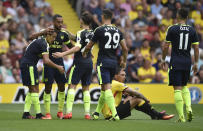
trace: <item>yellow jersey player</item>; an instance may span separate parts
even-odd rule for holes
[[[125,69],[119,68],[118,67],[113,81],[112,82],[112,87],[111,89],[115,100],[115,104],[117,112],[118,115],[120,119],[123,119],[131,115],[131,110],[134,109],[141,111],[148,115],[153,119],[160,120],[158,119],[164,120],[168,120],[174,117],[174,115],[168,115],[164,112],[166,111],[159,112],[154,109],[149,102],[149,101],[145,96],[138,92],[134,90],[133,90],[124,84],[124,82],[126,78],[126,74],[124,70]],[[112,115],[112,114],[107,104],[104,104],[104,106],[102,110],[103,116],[104,114],[105,119],[111,119]],[[122,96],[124,95],[126,96],[124,100],[122,100]]]

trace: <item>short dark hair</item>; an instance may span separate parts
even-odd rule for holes
[[[178,12],[180,18],[183,19],[187,19],[187,18],[189,14],[189,10],[186,8],[181,8]]]
[[[119,66],[116,68],[115,76],[116,75],[117,75],[123,70],[125,69]]]
[[[110,19],[111,20],[113,15],[111,11],[108,9],[104,9],[102,12],[102,14],[105,20],[106,19]]]
[[[63,17],[61,15],[57,14],[56,13],[53,17],[53,21],[54,21],[59,17]]]
[[[83,12],[81,16],[81,18],[85,25],[91,25],[92,21],[92,15],[88,12]]]

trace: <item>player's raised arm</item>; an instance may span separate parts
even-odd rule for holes
[[[122,48],[122,54],[123,58],[121,62],[121,67],[124,68],[126,67],[127,56],[128,54],[128,49],[125,42],[123,41],[125,40],[121,40],[120,44]]]
[[[29,37],[29,40],[37,39],[39,36],[42,36],[53,33],[54,32],[54,28],[52,27],[48,27],[50,28],[47,28],[39,32],[31,34]]]
[[[72,54],[79,51],[81,47],[81,45],[80,44],[76,44],[74,47],[67,51],[63,52],[58,52],[52,53],[52,56],[56,58],[58,58],[68,55]]]
[[[61,30],[64,30],[68,35],[70,39],[71,40],[75,42],[76,42],[76,35],[73,34],[66,29],[64,28]]]

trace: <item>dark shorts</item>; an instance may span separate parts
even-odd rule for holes
[[[46,65],[44,65],[44,67],[42,77],[42,81],[46,84],[53,84],[53,83],[55,79],[56,83],[66,83],[67,81],[65,73],[63,74],[62,74],[55,68],[50,67]]]
[[[178,70],[170,69],[169,72],[169,85],[172,86],[186,86],[188,81],[189,81],[190,75],[190,70]]]
[[[85,66],[73,65],[71,68],[69,75],[68,84],[72,84],[77,85],[80,81],[81,80],[82,85],[87,86],[85,85],[90,85],[91,83],[92,72],[93,68],[92,65],[87,66],[87,65]]]
[[[38,74],[37,67],[33,65],[23,64],[22,66],[21,64],[20,71],[21,69],[21,74],[23,85],[28,86],[34,85],[38,85],[39,83]]]
[[[117,113],[120,119],[123,119],[129,116],[131,116],[131,110],[130,107],[131,109],[130,105],[130,101],[128,101],[124,104],[122,100],[121,103],[116,107]]]

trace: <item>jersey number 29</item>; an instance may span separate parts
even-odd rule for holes
[[[105,48],[108,49],[112,48],[112,46],[114,50],[115,49],[117,48],[119,43],[120,37],[119,33],[115,32],[112,36],[112,34],[108,32],[104,32],[106,33],[103,35],[108,36],[108,40],[106,44],[105,43]],[[112,40],[113,38],[113,43],[115,44],[112,45],[110,44]]]
[[[180,50],[184,49],[183,48],[183,40],[184,34],[182,33],[180,33],[179,47]],[[188,33],[186,34],[185,35],[185,39],[184,50],[187,50],[188,42],[189,33]]]

